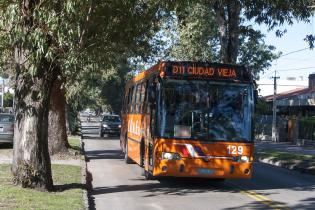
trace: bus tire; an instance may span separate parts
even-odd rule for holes
[[[126,140],[125,149],[124,160],[126,164],[132,164],[133,162],[131,158],[129,157],[128,152],[128,140]]]
[[[215,182],[224,182],[225,180],[225,178],[217,178],[213,179]]]
[[[145,178],[147,180],[154,180],[154,177],[151,172],[148,171],[143,168],[142,170],[142,174]]]
[[[144,140],[142,140],[140,144],[140,167],[143,167],[144,169],[145,155],[145,149]]]

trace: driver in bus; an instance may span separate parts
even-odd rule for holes
[[[220,130],[222,130],[225,132],[220,132],[222,136],[226,136],[223,138],[228,138],[228,136],[230,136],[237,137],[234,135],[238,135],[241,133],[242,123],[241,116],[242,98],[240,98],[240,95],[238,91],[234,90],[226,89],[222,95],[221,99],[219,99],[218,104],[213,108],[212,113],[212,117],[219,120],[219,124],[214,126]],[[229,134],[230,132],[230,135],[226,135]]]

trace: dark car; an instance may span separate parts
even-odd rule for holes
[[[117,115],[104,115],[101,121],[100,132],[100,137],[104,137],[104,135],[115,135],[119,136],[120,135],[121,121],[119,116]]]

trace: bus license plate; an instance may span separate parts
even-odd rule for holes
[[[0,127],[0,132],[3,132],[4,131],[3,127]]]
[[[203,175],[210,175],[214,174],[214,170],[212,169],[202,168],[200,168],[197,170],[198,174]]]

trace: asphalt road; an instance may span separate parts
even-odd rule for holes
[[[99,138],[95,128],[93,132],[87,127],[83,128],[85,147],[88,162],[87,167],[92,176],[91,205],[91,209],[108,210],[175,210],[224,209],[224,210],[249,209],[315,209],[315,176],[303,174],[293,171],[255,162],[254,171],[254,177],[250,180],[227,180],[223,183],[202,179],[167,179],[160,181],[155,180],[149,181],[145,180],[141,175],[141,170],[139,166],[135,164],[128,165],[124,163],[123,156],[119,146],[119,139],[110,137],[106,138]]]

